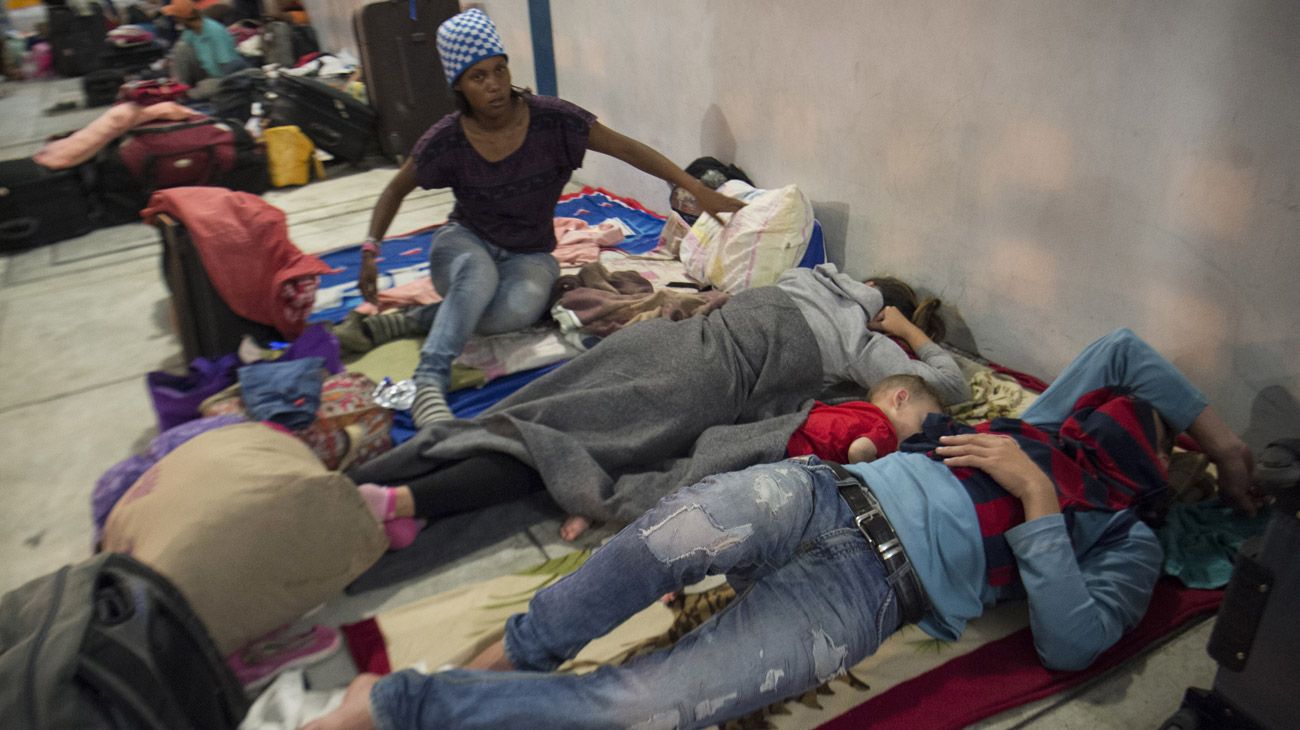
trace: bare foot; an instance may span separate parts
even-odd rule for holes
[[[366,673],[360,675],[348,686],[342,702],[338,708],[305,726],[302,730],[375,730],[369,699],[371,689],[380,678],[378,674]]]
[[[504,647],[504,638],[489,646],[465,665],[464,669],[478,670],[513,671],[516,667],[507,659]]]
[[[591,521],[584,517],[576,515],[571,515],[565,520],[560,529],[560,535],[563,540],[571,542],[577,538],[591,526]]]

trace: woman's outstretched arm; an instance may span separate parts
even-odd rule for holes
[[[694,195],[704,209],[716,218],[721,213],[737,211],[744,206],[743,202],[721,194],[709,188],[677,166],[663,154],[639,141],[615,131],[598,122],[594,122],[591,126],[588,137],[588,149],[617,158],[642,171],[685,189]]]

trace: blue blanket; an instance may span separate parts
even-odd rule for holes
[[[655,247],[665,219],[646,209],[634,200],[620,198],[604,191],[588,188],[581,193],[562,198],[556,206],[556,216],[580,219],[593,226],[615,217],[625,225],[625,240],[615,248],[634,254],[646,253]],[[324,302],[309,316],[309,322],[338,322],[363,301],[356,284],[361,258],[360,245],[356,245],[319,256],[334,270],[320,279],[321,291],[342,287],[341,297],[320,297]],[[427,275],[429,250],[436,225],[406,235],[389,238],[381,243],[379,261],[380,289],[388,288],[399,282],[394,279],[398,272]]]

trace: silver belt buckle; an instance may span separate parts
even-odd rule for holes
[[[903,552],[903,547],[900,540],[895,533],[891,539],[883,543],[877,543],[872,535],[865,527],[865,523],[884,516],[879,504],[873,501],[874,505],[870,510],[855,517],[855,523],[859,530],[868,540],[883,562],[887,562]]]
[[[880,547],[876,543],[874,537],[866,527],[866,523],[875,519],[881,515],[879,506],[874,506],[867,511],[855,516],[854,521],[859,530],[871,543],[873,547],[879,551]]]

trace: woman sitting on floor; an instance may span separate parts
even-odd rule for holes
[[[452,363],[473,333],[492,334],[522,329],[536,322],[545,310],[560,269],[551,253],[557,245],[552,221],[558,197],[588,149],[607,154],[693,193],[710,214],[737,211],[743,204],[709,189],[654,149],[605,127],[588,111],[558,98],[535,95],[512,85],[506,53],[493,22],[480,10],[472,9],[446,20],[438,29],[437,44],[443,67],[459,109],[436,122],[419,140],[376,204],[363,248],[359,287],[365,300],[377,304],[377,248],[406,195],[416,188],[451,188],[457,198],[448,223],[437,230],[430,253],[430,274],[443,299],[436,309],[413,376],[417,389],[412,415],[417,427],[453,417],[444,400]],[[416,330],[365,334],[414,336]],[[402,324],[404,320],[375,319],[374,323]]]

